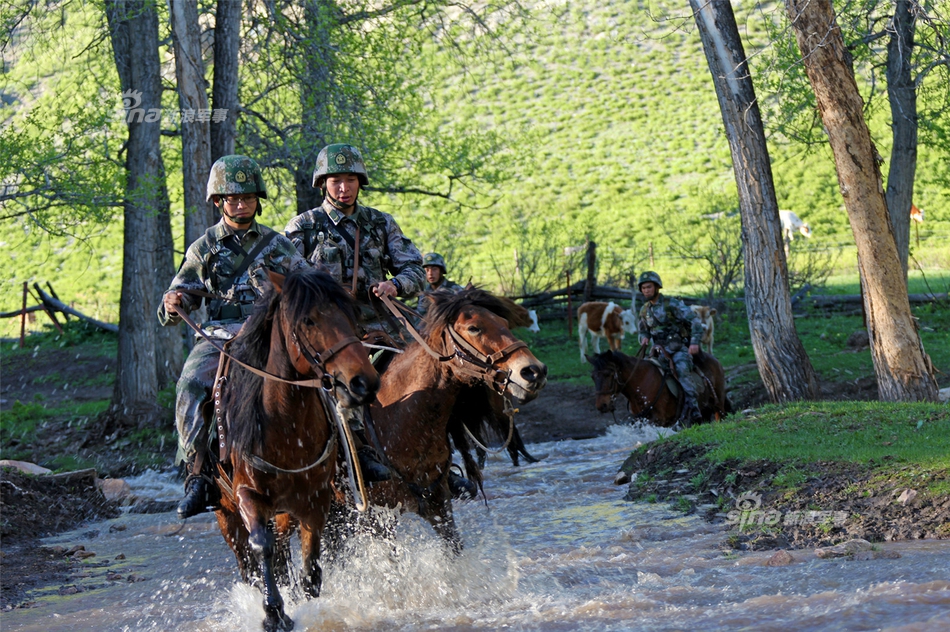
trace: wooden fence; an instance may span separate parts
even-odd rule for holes
[[[23,289],[22,308],[14,311],[0,313],[0,318],[20,317],[21,321],[20,336],[20,346],[24,347],[25,339],[26,325],[28,314],[40,311],[45,313],[59,332],[64,333],[57,314],[61,315],[66,322],[71,316],[80,319],[108,332],[118,333],[118,325],[102,322],[85,315],[61,301],[49,282],[45,283],[49,292],[44,291],[38,283],[34,283],[32,292],[27,282],[23,282]],[[37,304],[28,306],[28,298],[33,299]]]

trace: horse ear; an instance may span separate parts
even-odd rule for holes
[[[285,276],[270,270],[266,270],[268,276],[275,289],[278,293],[282,291],[282,286],[284,281],[286,277]]]
[[[591,356],[587,354],[585,354],[585,358],[586,360],[589,364],[593,364],[592,361]]]

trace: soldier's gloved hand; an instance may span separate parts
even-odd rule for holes
[[[641,346],[644,346],[648,345],[649,341],[649,339],[645,337],[640,337],[640,342]]]
[[[163,296],[163,303],[166,313],[174,313],[173,307],[182,307],[182,295],[180,292],[172,291],[165,293]]]
[[[691,344],[689,347],[688,351],[690,355],[695,355],[699,354],[700,348],[701,347],[697,344]]]
[[[398,292],[396,287],[391,281],[385,281],[371,287],[374,293],[377,297],[387,296],[391,298],[396,297]]]

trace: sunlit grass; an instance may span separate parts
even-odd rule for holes
[[[945,405],[924,403],[846,402],[816,402],[762,407],[749,415],[719,423],[702,425],[685,430],[673,439],[712,446],[707,458],[717,462],[733,459],[746,460],[767,459],[772,461],[810,463],[821,461],[860,463],[878,462],[889,459],[934,468],[950,469],[950,409]]]

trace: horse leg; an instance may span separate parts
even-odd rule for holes
[[[249,533],[248,542],[257,562],[261,577],[261,588],[264,598],[265,617],[263,624],[265,632],[287,631],[293,629],[294,623],[284,612],[284,604],[275,580],[274,569],[274,559],[276,543],[276,537],[273,529],[259,512],[255,499],[256,494],[245,488],[238,492],[238,501],[243,521]]]
[[[248,584],[252,584],[254,577],[254,568],[252,562],[252,552],[248,543],[248,532],[240,518],[232,509],[224,507],[215,512],[220,531],[235,555],[242,581]]]
[[[440,504],[439,499],[432,499],[432,505],[439,508],[435,513],[427,517],[428,520],[436,532],[448,546],[451,551],[455,556],[460,555],[463,548],[461,537],[454,519],[451,502],[448,498],[448,492],[446,490]]]
[[[292,517],[288,514],[280,514],[274,518],[274,524],[276,536],[275,550],[273,558],[273,564],[277,585],[282,586],[289,586],[291,582],[290,570],[292,563],[292,556],[290,544],[296,524]]]
[[[319,598],[322,582],[322,569],[319,563],[320,547],[320,535],[322,528],[313,526],[302,521],[300,530],[303,564],[301,583],[304,592],[311,598]]]

